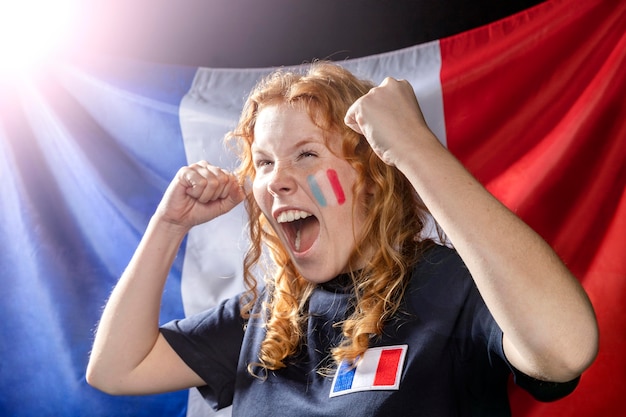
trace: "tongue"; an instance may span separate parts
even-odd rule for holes
[[[299,252],[300,251],[301,239],[301,230],[299,227],[296,232],[296,236],[294,245],[296,250],[297,251]]]
[[[313,216],[295,223],[295,232],[293,246],[296,252],[305,252],[313,245],[319,233],[319,221]]]

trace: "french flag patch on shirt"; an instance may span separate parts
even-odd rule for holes
[[[352,365],[344,361],[342,361],[334,377],[330,394],[330,397],[333,397],[359,391],[380,390],[398,390],[406,353],[408,345],[399,345],[395,346],[379,347],[367,349],[356,365]]]

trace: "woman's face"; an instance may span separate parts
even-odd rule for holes
[[[347,272],[347,263],[362,229],[363,216],[358,209],[353,217],[353,186],[357,178],[357,173],[348,162],[339,156],[341,139],[338,133],[331,134],[328,142],[334,152],[325,145],[325,132],[314,124],[303,107],[278,104],[262,108],[257,116],[252,147],[253,162],[257,171],[253,184],[253,194],[258,204],[281,240],[299,271],[307,280],[317,283],[326,282],[343,272]]]

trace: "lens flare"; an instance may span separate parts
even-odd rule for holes
[[[64,45],[69,39],[77,12],[78,0],[3,0],[0,4],[0,76],[15,75],[24,76],[42,66],[54,56]]]

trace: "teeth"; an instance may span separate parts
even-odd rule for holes
[[[306,218],[310,216],[311,216],[311,214],[304,211],[298,210],[290,210],[288,211],[282,212],[277,218],[277,222],[280,223],[292,222],[293,221]]]
[[[299,228],[296,233],[295,244],[294,244],[296,251],[300,251],[301,237],[301,232]]]

